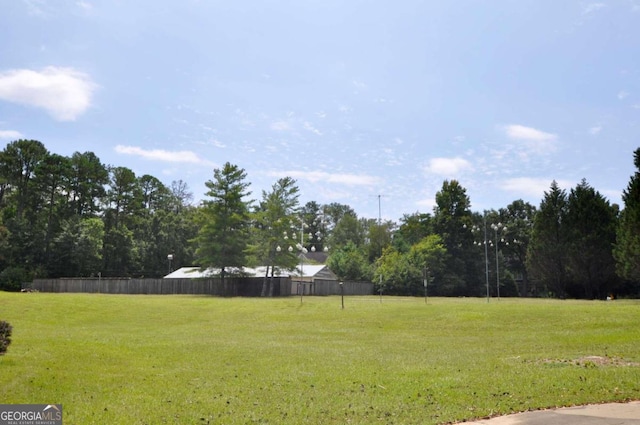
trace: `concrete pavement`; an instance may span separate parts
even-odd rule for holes
[[[640,401],[625,403],[613,403],[572,407],[528,412],[515,414],[489,419],[485,419],[472,422],[465,422],[466,425],[640,425]]]

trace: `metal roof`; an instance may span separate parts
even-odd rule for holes
[[[199,278],[214,277],[219,275],[221,269],[216,269],[210,268],[202,271],[200,267],[182,267],[165,276],[165,278]],[[228,274],[241,274],[256,277],[264,276],[266,272],[266,266],[259,266],[261,267],[252,268],[244,267],[241,269],[233,269],[230,273],[228,270]],[[312,278],[321,272],[328,269],[326,265],[309,265],[305,264],[302,268],[302,277]],[[299,266],[294,270],[277,270],[273,275],[283,277],[296,276],[296,277],[300,276]]]

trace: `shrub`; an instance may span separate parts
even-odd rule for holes
[[[23,282],[27,282],[32,280],[30,275],[24,268],[15,266],[11,266],[3,270],[0,274],[0,290],[9,291],[14,291],[16,292],[21,290],[22,284]]]
[[[12,326],[8,322],[0,321],[0,355],[2,355],[6,352],[11,341]]]

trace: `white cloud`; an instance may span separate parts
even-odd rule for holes
[[[544,192],[548,192],[554,179],[521,177],[522,178],[514,178],[506,180],[503,185],[503,189],[510,192],[525,194],[538,199],[542,199],[544,196]],[[564,188],[570,187],[571,183],[565,180],[556,180],[556,182],[561,189]]]
[[[304,122],[304,129],[309,131],[319,136],[323,135],[322,134],[322,132],[313,126],[312,123],[308,122]]]
[[[589,3],[583,10],[583,14],[585,15],[590,14],[599,10],[607,6],[603,3]]]
[[[544,142],[555,141],[558,135],[549,133],[531,127],[521,126],[523,125],[512,124],[504,127],[505,132],[509,138],[519,140],[523,140],[537,142]]]
[[[590,134],[595,136],[599,134],[602,130],[602,126],[597,125],[599,126],[590,127],[589,132]]]
[[[271,122],[270,128],[275,131],[287,131],[291,130],[291,126],[289,122],[285,121],[277,121],[272,123]]]
[[[81,9],[87,12],[91,11],[93,9],[93,5],[90,3],[89,2],[80,0],[81,1],[76,1],[76,6],[77,6]]]
[[[0,130],[0,140],[15,140],[23,138],[23,136],[20,132],[12,130]]]
[[[214,147],[221,148],[226,148],[226,145],[222,142],[217,139],[212,139],[211,141],[210,139],[210,144],[214,146]]]
[[[629,93],[625,91],[620,91],[617,96],[619,100],[622,100],[629,96]]]
[[[199,158],[193,151],[172,151],[157,149],[153,149],[149,150],[134,146],[116,145],[115,151],[120,154],[139,156],[145,159],[157,161],[179,163],[188,163],[206,165],[215,165],[209,161]]]
[[[352,83],[354,87],[358,90],[365,90],[368,88],[367,84],[359,80],[353,80]]]
[[[531,154],[540,155],[544,155],[555,151],[556,147],[555,142],[559,139],[557,135],[534,128],[516,124],[513,124],[501,127],[509,139],[518,141],[520,144],[515,148],[521,160],[528,161]]]
[[[72,121],[85,112],[91,105],[91,98],[96,86],[86,74],[71,68],[47,67],[40,71],[35,71],[27,69],[10,70],[0,74],[0,99],[20,104],[44,109],[58,121]]]
[[[349,189],[337,189],[333,186],[321,186],[321,187],[314,189],[318,197],[318,199],[335,200],[335,201],[352,199],[353,195],[352,191]]]
[[[378,177],[367,175],[346,174],[338,173],[334,174],[320,171],[313,171],[309,172],[305,171],[288,170],[269,173],[273,176],[288,176],[298,180],[305,180],[314,183],[321,182],[342,184],[352,186],[370,186],[379,184],[380,180]]]
[[[465,171],[474,169],[473,168],[470,162],[460,157],[454,158],[435,158],[431,159],[425,169],[428,173],[433,174],[450,177],[453,177]]]
[[[27,6],[29,14],[34,15],[41,16],[45,15],[45,12],[43,8],[45,5],[44,0],[22,0],[23,3]]]

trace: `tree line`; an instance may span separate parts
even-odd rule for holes
[[[446,180],[436,195],[433,213],[406,214],[397,222],[359,217],[349,205],[334,203],[322,205],[312,200],[301,206],[297,182],[290,177],[280,178],[254,200],[245,170],[229,162],[214,170],[212,179],[205,182],[207,197],[196,205],[187,185],[179,179],[168,186],[152,175],[137,176],[128,168],[103,164],[93,152],[75,153],[69,158],[49,152],[41,142],[33,140],[11,141],[0,154],[0,289],[16,290],[35,277],[159,277],[180,266],[196,265],[217,270],[221,277],[237,274],[246,266],[265,266],[263,296],[271,296],[270,278],[282,270],[295,270],[300,261],[324,261],[340,279],[371,281],[385,294],[451,296],[542,296],[584,298],[638,295],[640,276],[640,148],[633,153],[636,170],[623,194],[624,209],[611,204],[584,180],[567,193],[552,181],[538,207],[519,199],[495,211],[474,212],[465,188],[456,180]]]

